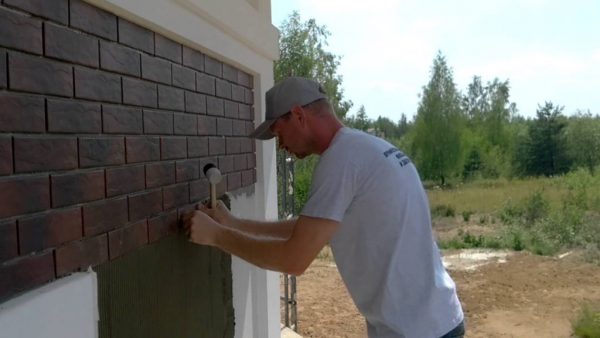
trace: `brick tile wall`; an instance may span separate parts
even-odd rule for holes
[[[208,195],[208,184],[202,173],[203,166],[210,162],[219,164],[225,176],[218,188],[220,194],[256,183],[254,142],[246,136],[253,128],[253,77],[230,65],[79,0],[2,0],[0,8],[0,301],[70,273],[120,257],[176,232],[178,217]]]

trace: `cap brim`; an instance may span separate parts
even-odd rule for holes
[[[271,132],[270,128],[272,124],[277,120],[275,119],[273,120],[266,120],[259,125],[249,136],[249,137],[261,140],[267,140],[272,138],[276,136]]]

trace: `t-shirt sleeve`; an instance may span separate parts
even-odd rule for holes
[[[316,168],[313,176],[309,198],[302,210],[301,215],[312,217],[329,219],[340,222],[342,221],[345,213],[354,198],[357,184],[357,170],[355,165],[351,163],[338,163],[346,161],[329,161],[326,163],[319,163]]]

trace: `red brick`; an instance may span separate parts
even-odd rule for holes
[[[239,172],[235,172],[227,175],[227,191],[233,191],[238,189],[242,187],[242,183],[241,185],[242,180],[241,173]]]
[[[196,73],[196,90],[199,92],[210,95],[215,95],[215,78],[206,74],[202,73]]]
[[[18,94],[7,92],[0,92],[0,131],[9,132],[45,132],[45,110],[43,97]]]
[[[151,54],[154,54],[154,33],[151,31],[121,18],[118,18],[118,30],[119,42],[126,45],[139,49]]]
[[[126,137],[126,149],[127,163],[133,163],[151,161],[155,161],[160,159],[160,141],[158,137],[140,136],[138,137],[133,136],[129,137]]]
[[[147,191],[129,196],[129,217],[130,221],[135,221],[155,215],[160,213],[163,209],[163,198],[161,189],[155,189],[157,190]]]
[[[79,0],[70,0],[70,25],[81,30],[113,41],[117,40],[117,20],[116,16]]]
[[[73,95],[73,85],[72,66],[42,58],[12,52],[8,54],[9,72],[9,88],[15,90],[70,97]]]
[[[237,154],[241,152],[241,143],[242,139],[240,138],[227,138],[226,141],[226,150],[227,154]]]
[[[117,229],[108,233],[109,251],[110,259],[112,260],[135,250],[143,246],[148,243],[148,229],[146,220],[143,220],[122,228]]]
[[[125,156],[124,139],[121,137],[79,137],[79,162],[81,168],[92,167],[105,166],[123,164],[125,161]]]
[[[172,61],[181,64],[182,62],[182,45],[167,38],[159,34],[155,34],[155,53],[156,55]]]
[[[0,218],[9,217],[28,213],[43,210],[50,208],[50,189],[48,176],[19,176],[13,177],[0,178],[0,210]]]
[[[237,83],[245,87],[249,88],[253,88],[253,77],[250,75],[242,71],[238,71],[238,76]]]
[[[197,115],[187,114],[180,114],[174,113],[174,133],[177,135],[198,135]]]
[[[198,135],[204,136],[205,135],[216,135],[216,118],[207,116],[198,116]]]
[[[106,232],[127,223],[128,219],[128,203],[127,198],[123,197],[115,199],[105,200],[83,206],[84,234],[87,237]]]
[[[251,120],[251,110],[249,105],[241,104],[239,104],[239,118],[245,120]]]
[[[41,20],[35,19],[7,9],[0,7],[0,31],[0,45],[8,48],[12,48],[38,54],[42,54],[43,41],[42,32],[42,24]]]
[[[232,84],[224,80],[218,79],[216,79],[216,96],[221,97],[227,99],[231,99],[232,97]]]
[[[234,160],[233,156],[223,156],[218,158],[218,167],[223,175],[231,172],[234,170]]]
[[[158,88],[158,104],[159,108],[163,109],[167,109],[179,111],[184,111],[185,107],[184,96],[184,90],[176,88],[167,86],[159,85]]]
[[[177,216],[177,212],[178,211],[174,210],[156,217],[152,218],[148,220],[148,234],[149,242],[154,242],[171,234],[176,233],[178,228]]]
[[[221,118],[217,118],[217,135],[224,136],[231,136],[233,132],[232,129],[233,124],[231,123],[234,122],[230,119]]]
[[[108,245],[107,234],[102,234],[102,235],[73,242],[56,249],[55,253],[56,267],[56,273],[57,277],[60,277],[76,271],[85,271],[91,266],[96,266],[104,262],[108,261]]]
[[[187,141],[185,137],[161,137],[161,160],[176,159],[187,158]]]
[[[244,103],[245,101],[245,89],[241,86],[236,85],[232,85],[232,100],[237,102]]]
[[[248,153],[253,151],[253,145],[255,141],[254,139],[246,138],[242,138],[241,141],[241,149],[240,149],[242,153]]]
[[[187,66],[199,71],[204,71],[204,55],[197,51],[189,48],[183,45],[182,57],[183,65]]]
[[[169,85],[171,84],[172,73],[171,72],[171,63],[168,61],[160,58],[154,57],[144,54],[142,54],[141,59],[141,70],[142,78],[150,81],[163,83]]]
[[[111,73],[83,68],[75,67],[74,73],[75,83],[75,96],[78,98],[117,103],[121,103],[121,80],[120,76]]]
[[[200,173],[199,164],[198,160],[183,160],[179,161],[176,161],[176,182],[182,182],[197,179]]]
[[[226,153],[226,143],[225,138],[221,137],[209,137],[209,155],[221,155]]]
[[[248,169],[249,168],[255,168],[256,166],[256,155],[253,153],[245,155],[247,156]]]
[[[47,98],[47,105],[48,131],[59,133],[100,133],[102,129],[101,105],[97,103],[83,102],[85,101],[58,100]]]
[[[0,293],[0,301],[6,298],[28,290],[45,283],[51,281],[55,278],[55,270],[52,252],[45,252],[37,255],[22,257],[0,266]]]
[[[162,162],[160,163],[150,164],[146,165],[146,188],[153,188],[175,183],[175,162]]]
[[[163,188],[163,209],[167,210],[179,207],[190,203],[189,194],[190,196],[189,186],[187,183],[183,183]]]
[[[247,158],[246,154],[241,154],[243,155],[237,155],[233,156],[234,162],[234,171],[240,171],[248,169],[247,162]]]
[[[195,78],[195,74],[194,70],[176,64],[172,64],[172,82],[173,86],[190,90],[194,91],[196,88]]]
[[[14,141],[14,158],[15,172],[19,173],[41,171],[72,169],[77,168],[77,139],[73,137],[47,137],[25,136],[15,136]]]
[[[153,83],[145,81],[123,77],[122,81],[123,91],[123,103],[133,105],[153,108],[157,108],[158,102],[157,85]]]
[[[196,93],[185,91],[185,111],[193,113],[206,114],[206,96]]]
[[[0,88],[5,88],[8,86],[7,79],[7,55],[5,50],[0,48]]]
[[[247,121],[246,124],[246,134],[243,136],[249,136],[254,130],[254,123],[252,122]]]
[[[231,82],[236,83],[237,83],[238,77],[238,70],[234,67],[230,65],[226,64],[223,64],[223,69],[222,67],[223,74],[223,78]]]
[[[233,120],[232,123],[232,135],[235,136],[245,136],[246,134],[246,125],[245,121],[237,120]]]
[[[246,89],[245,90],[245,98],[244,103],[251,105],[253,105],[254,101],[254,95],[253,91]]]
[[[139,52],[124,46],[114,43],[107,42],[100,40],[100,66],[102,69],[115,72],[138,77],[141,75],[141,56]]]
[[[242,181],[241,183],[243,187],[246,187],[252,185],[254,182],[254,171],[252,170],[246,170],[241,173],[242,177]]]
[[[205,199],[210,196],[210,184],[206,178],[202,178],[202,179],[190,182],[190,202],[197,202]]]
[[[138,165],[134,166],[128,166],[111,169],[106,169],[106,192],[108,197],[111,197],[138,191],[144,190],[145,186],[145,169],[144,165]]]
[[[59,26],[46,22],[44,25],[44,52],[45,56],[59,59],[75,63],[97,68],[99,64],[99,56],[98,39],[80,33],[65,27]]]
[[[12,145],[12,136],[0,135],[0,175],[7,175],[13,173],[13,166]]]
[[[238,119],[239,113],[238,104],[234,102],[225,100],[227,101],[224,101],[224,116],[226,117]]]
[[[0,222],[0,262],[3,262],[14,257],[18,256],[18,247],[17,228],[15,220],[5,220]]]
[[[103,126],[103,130],[105,133],[128,134],[143,134],[143,114],[141,108],[107,105],[102,105]]]
[[[72,209],[62,210],[55,210],[39,215],[23,218],[18,220],[19,238],[19,246],[21,255],[54,247],[78,239],[82,238],[82,221],[81,208],[77,207]]]
[[[158,111],[148,110],[144,109],[144,134],[156,134],[173,135],[173,113],[164,111]]]
[[[207,97],[207,113],[208,115],[219,116],[224,116],[224,104],[223,100],[218,98],[212,97]]]
[[[69,19],[69,9],[68,0],[55,0],[51,1],[43,0],[4,0],[4,5],[12,6],[36,15],[56,21],[66,25]]]
[[[204,71],[209,74],[213,75],[217,77],[222,77],[222,70],[223,64],[219,61],[208,56],[205,56]]]
[[[53,207],[58,207],[92,201],[101,199],[105,197],[105,193],[104,170],[93,171],[77,172],[59,175],[51,175],[52,201]]]
[[[190,158],[208,156],[208,138],[204,137],[188,137],[187,139],[188,157]]]

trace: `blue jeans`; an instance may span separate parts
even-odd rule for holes
[[[465,330],[464,321],[463,321],[456,327],[441,337],[439,338],[463,338],[465,333]]]

